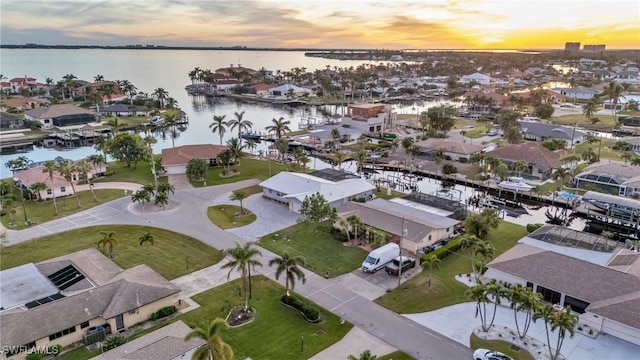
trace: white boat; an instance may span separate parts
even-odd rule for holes
[[[508,190],[517,191],[529,191],[534,187],[525,183],[523,178],[519,177],[509,177],[508,179],[497,184],[500,188]]]

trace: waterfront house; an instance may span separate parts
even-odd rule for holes
[[[508,103],[508,97],[500,93],[485,91],[472,91],[474,92],[469,92],[464,95],[469,112],[483,113],[487,114],[492,112],[496,112]]]
[[[119,117],[138,116],[149,116],[150,109],[145,106],[136,105],[130,106],[132,105],[122,104],[120,103],[100,108],[99,111],[101,114],[106,115]]]
[[[545,89],[543,94],[544,94],[541,100],[544,103],[549,103],[556,104],[565,102],[568,96],[563,95],[558,92],[553,91],[549,89]],[[529,101],[531,99],[532,91],[525,92],[519,93],[514,93],[513,95],[525,101]]]
[[[380,104],[351,104],[347,106],[347,111],[345,115],[342,119],[342,125],[360,130],[364,133],[375,133],[382,132],[391,126],[395,121],[396,115],[393,111],[391,106]]]
[[[401,243],[401,248],[416,255],[419,250],[438,241],[452,237],[455,228],[461,221],[439,215],[409,206],[383,199],[376,199],[365,203],[350,201],[340,206],[337,210],[339,218],[345,220],[353,215],[357,216],[364,224],[386,232],[395,236],[392,241]],[[339,219],[334,226],[341,228],[341,222]]]
[[[0,108],[3,112],[10,108],[14,108],[23,111],[30,110],[35,108],[41,105],[44,101],[35,98],[18,96],[15,96],[8,99],[3,99],[0,103],[1,104]]]
[[[24,127],[24,123],[22,115],[13,114],[4,112],[0,112],[0,130],[4,130],[19,129]]]
[[[298,97],[302,96],[306,94],[309,95],[314,92],[310,89],[301,87],[291,84],[285,84],[278,86],[268,89],[269,96],[276,97],[281,97],[286,98],[290,96],[290,95],[294,97]]]
[[[573,88],[557,88],[551,89],[555,92],[557,92],[562,95],[566,96],[566,98],[578,100],[588,100],[593,98],[593,97],[602,93],[600,90],[594,88],[590,88],[579,86]]]
[[[578,327],[595,335],[603,333],[626,341],[640,346],[640,299],[640,253],[620,248],[617,242],[597,235],[581,232],[563,227],[546,225],[519,240],[516,245],[487,264],[488,269],[483,276],[486,279],[495,279],[502,283],[510,285],[519,284],[541,294],[543,299],[547,303],[564,308],[570,306],[572,312],[578,316]]]
[[[190,159],[201,159],[206,161],[210,167],[217,165],[217,156],[228,147],[225,146],[209,144],[199,144],[197,145],[185,145],[172,148],[166,148],[162,150],[161,161],[162,167],[167,174],[186,174],[186,167]]]
[[[522,160],[528,163],[528,168],[520,174],[523,178],[537,182],[542,182],[548,180],[551,176],[553,169],[560,166],[560,158],[563,152],[557,151],[551,151],[545,148],[538,143],[532,142],[523,142],[525,143],[507,145],[485,153],[486,155],[494,157],[508,164],[520,160]]]
[[[0,318],[0,343],[24,347],[28,349],[35,347],[43,348],[56,344],[64,347],[82,342],[87,345],[103,340],[107,334],[125,331],[133,325],[149,320],[152,313],[164,307],[173,305],[178,302],[179,289],[146,265],[140,265],[124,270],[118,266],[96,249],[92,248],[33,264],[27,264],[4,270],[0,274],[2,280]],[[13,359],[25,359],[26,353],[22,352],[9,358]],[[4,353],[0,359],[7,359]]]
[[[199,339],[184,340],[187,335],[193,330],[183,322],[179,320],[156,330],[141,337],[137,338],[93,358],[96,360],[138,360],[143,359],[164,360],[191,359],[194,352],[200,347],[206,344],[206,341]]]
[[[485,75],[478,72],[472,74],[466,75],[460,77],[460,82],[464,83],[468,83],[472,81],[474,81],[481,85],[488,85],[492,80],[491,76]]]
[[[319,126],[315,126],[306,134],[295,137],[298,141],[304,142],[307,138],[310,144],[322,148],[329,142],[337,143],[357,140],[362,134],[361,130],[354,128],[348,128],[337,125],[321,125]],[[337,129],[339,134],[339,138],[334,138],[333,129]]]
[[[420,141],[415,143],[414,145],[419,148],[422,155],[427,155],[429,158],[434,159],[438,156],[442,156],[446,159],[457,161],[464,158],[463,162],[467,162],[473,154],[480,153],[484,148],[484,146],[465,142],[459,142],[448,139],[431,138],[429,139]]]
[[[38,88],[37,79],[25,76],[23,77],[19,77],[10,79],[9,81],[11,89],[11,92],[17,93],[23,90],[34,90]]]
[[[100,81],[92,83],[88,82],[84,82],[79,86],[73,89],[74,95],[76,97],[83,97],[92,92],[100,93],[100,87],[107,85],[113,85],[115,93],[121,93],[120,87],[117,82],[111,81]],[[83,81],[75,81],[80,83]]]
[[[640,137],[632,136],[628,136],[630,137],[625,137],[620,140],[623,141],[629,144],[630,151],[632,151],[638,155],[640,155]]]
[[[586,134],[581,131],[573,129],[572,127],[528,121],[519,121],[524,139],[529,140],[537,141],[539,142],[548,139],[555,139],[564,140],[569,147],[573,141],[574,145],[582,142]]]
[[[46,169],[42,166],[37,166],[28,169],[15,171],[13,175],[14,180],[18,186],[21,186],[25,189],[30,189],[33,184],[38,183],[44,183],[48,188],[34,192],[38,199],[47,200],[52,199],[55,193],[56,198],[73,195],[74,193],[71,184],[57,172],[54,172],[53,181],[50,179],[48,174],[42,170]],[[90,179],[106,170],[106,166],[102,164],[95,165],[91,164],[92,168],[88,174]],[[76,184],[83,179],[83,175],[74,172],[72,175],[72,182]]]
[[[47,129],[52,128],[55,126],[60,127],[74,125],[80,125],[99,122],[100,118],[95,112],[72,105],[68,104],[58,104],[45,107],[38,107],[24,112],[25,119],[33,121],[37,121],[41,123],[43,128]]]
[[[578,175],[574,179],[575,186],[579,188],[594,187],[605,193],[628,197],[636,195],[640,195],[640,170],[637,166],[618,162],[602,162],[602,161],[588,166]]]
[[[626,117],[621,118],[621,122],[620,131],[622,132],[629,133],[635,135],[640,135],[640,112],[636,112]]]
[[[335,208],[351,200],[362,199],[371,199],[373,190],[376,188],[364,179],[359,176],[346,172],[330,169],[324,169],[309,173],[281,172],[275,175],[259,184],[263,189],[263,197],[282,203],[287,205],[289,211],[299,213],[302,203],[306,197],[317,193],[321,194],[330,205]]]
[[[271,89],[275,87],[277,87],[276,86],[272,84],[267,84],[261,83],[259,84],[255,84],[250,86],[249,89],[250,93],[252,93],[259,97],[265,97],[269,95]]]

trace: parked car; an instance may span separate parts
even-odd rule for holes
[[[394,259],[399,253],[400,249],[398,244],[393,243],[389,243],[370,252],[369,254],[363,263],[362,266],[363,271],[369,273],[373,273],[382,268]]]
[[[496,136],[498,134],[496,130],[492,129],[493,130],[489,130],[487,133],[488,136]]]
[[[438,241],[435,243],[425,247],[421,250],[426,254],[436,250],[440,248],[448,243],[449,239],[443,239],[439,241]]]
[[[385,267],[385,271],[390,274],[396,276],[415,267],[416,265],[416,260],[412,258],[404,256],[398,256],[390,263]]]
[[[481,348],[474,351],[473,356],[473,360],[513,360],[512,358],[504,354],[499,352]]]

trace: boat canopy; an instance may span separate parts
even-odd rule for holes
[[[587,191],[582,197],[583,200],[588,201],[593,200],[597,201],[616,205],[619,207],[624,207],[635,210],[640,210],[640,201],[634,199],[613,195],[611,195],[593,191]]]

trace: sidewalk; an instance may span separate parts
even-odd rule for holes
[[[350,354],[357,358],[360,354],[366,350],[370,350],[371,354],[375,356],[380,357],[396,351],[397,349],[357,327],[353,327],[341,340],[321,352],[310,358],[310,360],[324,360],[347,359]]]

